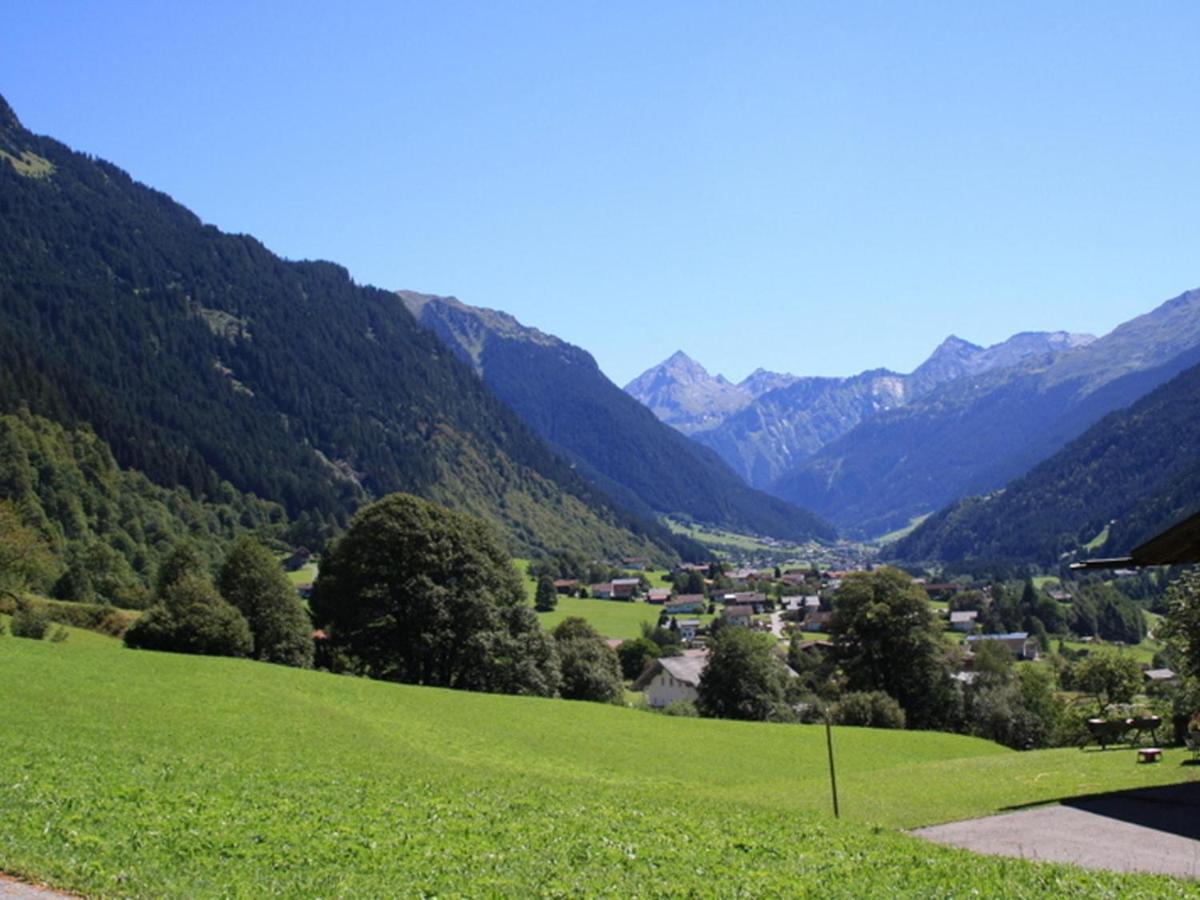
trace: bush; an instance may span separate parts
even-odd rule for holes
[[[906,716],[904,711],[896,700],[883,691],[847,692],[831,709],[831,720],[839,725],[902,729],[906,724]]]
[[[42,608],[26,602],[21,602],[13,614],[11,628],[13,636],[40,640],[44,638],[49,627],[50,619]]]
[[[125,642],[128,647],[174,652],[241,657],[251,655],[253,644],[250,628],[243,615],[221,597],[212,584],[195,574],[185,574],[167,588],[161,604],[152,608],[125,633]]]
[[[699,713],[694,703],[691,701],[680,699],[670,703],[661,709],[663,715],[678,717],[698,717]]]

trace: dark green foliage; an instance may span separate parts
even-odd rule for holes
[[[588,352],[523,326],[503,313],[469,307],[454,300],[405,295],[419,320],[465,361],[476,367],[486,384],[534,430],[576,464],[585,477],[632,510],[647,516],[673,513],[734,530],[794,540],[835,537],[834,529],[814,515],[746,485],[718,455],[658,420],[651,411],[606,378]],[[682,554],[696,560],[709,558],[703,547],[679,547]]]
[[[96,599],[96,592],[88,571],[81,562],[76,561],[70,564],[56,582],[52,590],[52,596],[57,599],[88,604],[94,603]]]
[[[168,490],[152,484],[143,475],[119,469],[107,445],[88,426],[68,429],[22,410],[14,415],[0,416],[0,495],[20,507],[25,524],[36,529],[59,563],[52,590],[55,597],[83,602],[102,601],[125,607],[144,607],[157,568],[176,542],[186,541],[196,545],[207,556],[218,556],[223,545],[240,532],[253,530],[268,534],[283,527],[285,514],[279,506],[236,493],[229,485],[221,486],[219,500],[199,503],[181,489]]]
[[[1194,679],[1200,679],[1200,571],[1192,570],[1181,574],[1168,589],[1166,601],[1166,619],[1158,629],[1158,636],[1167,640],[1184,674]]]
[[[567,617],[552,632],[557,650],[562,678],[559,690],[562,698],[619,704],[624,699],[620,668],[616,654],[607,645],[602,635],[584,619],[577,617]]]
[[[551,612],[557,607],[557,594],[551,577],[547,575],[541,575],[537,581],[535,596],[535,609],[539,612]]]
[[[0,594],[15,597],[27,589],[41,587],[49,581],[54,571],[55,561],[51,548],[41,533],[25,521],[33,517],[14,501],[0,498]]]
[[[703,574],[694,570],[676,572],[674,581],[675,591],[680,594],[690,594],[707,595],[708,589]]]
[[[1070,630],[1081,636],[1095,636],[1107,641],[1135,644],[1141,642],[1146,633],[1145,617],[1136,603],[1118,591],[1109,582],[1091,582],[1076,586],[1068,620]]]
[[[963,499],[943,509],[887,551],[894,559],[965,561],[1017,560],[1057,566],[1063,553],[1078,556],[1118,556],[1195,511],[1200,493],[1200,416],[1200,366],[1194,366],[1126,408],[1106,416],[1063,449],[1008,485],[1001,495]],[[1090,550],[1082,547],[1106,531],[1106,540]]]
[[[312,666],[314,651],[311,622],[295,589],[287,579],[281,566],[268,550],[252,538],[245,537],[238,540],[230,550],[220,570],[217,585],[223,597],[241,612],[246,619],[254,639],[254,659],[306,668]]]
[[[617,651],[623,677],[628,680],[636,680],[651,662],[659,658],[662,654],[662,650],[657,643],[645,637],[640,637],[623,641]]]
[[[239,611],[223,599],[211,583],[194,574],[186,574],[170,585],[157,603],[126,631],[124,639],[127,646],[134,648],[196,654],[242,657],[250,655],[253,649],[252,635],[245,619]]]
[[[760,721],[789,720],[793,717],[786,703],[787,669],[774,652],[773,637],[743,628],[730,627],[721,630],[713,639],[708,663],[701,676],[698,692],[697,708],[701,716]]]
[[[648,623],[642,623],[642,637],[656,644],[660,651],[660,656],[676,656],[682,653],[682,642],[678,633],[677,624],[673,627],[675,620],[666,615],[665,611],[661,614],[659,623],[653,627]]]
[[[18,604],[11,621],[12,636],[40,640],[45,637],[51,621],[42,607],[31,603],[23,602]]]
[[[934,618],[925,593],[907,574],[895,569],[883,568],[871,573],[856,573],[846,578],[837,592],[830,631],[836,658],[845,672],[850,691],[884,691],[896,698],[904,709],[911,727],[928,728],[946,724],[945,718],[952,705],[947,662],[939,637],[940,625]]]
[[[209,575],[210,563],[192,542],[181,541],[173,544],[163,560],[157,573],[154,590],[157,597],[161,598],[176,583],[189,576],[205,578]]]
[[[394,294],[354,284],[344,268],[324,262],[285,262],[247,235],[224,235],[163,195],[137,183],[119,169],[27,132],[12,120],[0,122],[0,142],[11,153],[34,152],[55,166],[50,178],[24,178],[9,164],[0,165],[0,347],[0,411],[14,411],[24,402],[33,412],[72,426],[90,422],[122,467],[143,472],[156,484],[183,488],[193,497],[222,501],[229,488],[280,503],[296,520],[290,538],[314,547],[340,527],[363,499],[403,488],[481,515],[502,526],[511,546],[538,553],[573,547],[598,558],[638,555],[670,561],[674,539],[659,524],[625,513],[576,474],[407,312]]]
[[[856,692],[852,691],[843,695],[831,710],[831,720],[839,725],[879,728],[905,728],[906,718],[904,711],[896,700],[883,691]]]
[[[331,645],[352,660],[351,669],[374,678],[482,691],[554,695],[558,685],[558,671],[553,642],[542,633],[533,610],[526,606],[522,584],[494,533],[484,522],[410,495],[395,494],[362,508],[354,517],[347,532],[323,558],[311,602],[316,624],[329,630]]]

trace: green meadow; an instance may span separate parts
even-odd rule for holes
[[[843,819],[830,816],[823,728],[671,718],[619,707],[409,687],[241,661],[126,650],[112,639],[55,644],[0,637],[0,681],[8,687],[0,736],[0,869],[93,896],[396,896],[471,895],[747,896],[1184,895],[1191,885],[1158,877],[1093,873],[1062,866],[982,858],[906,836],[898,830],[1109,789],[1184,780],[1183,753],[1170,750],[1160,766],[1136,766],[1129,751],[1015,753],[981,740],[945,734],[834,729]]]

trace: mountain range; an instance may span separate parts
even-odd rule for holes
[[[733,530],[791,540],[834,537],[834,529],[811,514],[746,485],[714,452],[666,425],[607,378],[587,351],[522,324],[506,313],[469,306],[455,299],[402,291],[398,294],[415,317],[479,375],[486,385],[588,480],[630,509],[647,516],[671,514]]]
[[[917,369],[905,375],[878,368],[847,378],[781,377],[781,385],[748,399],[749,391],[709,376],[699,364],[676,356],[633,381],[626,389],[650,404],[644,388],[653,384],[660,411],[666,398],[681,396],[669,383],[672,372],[686,370],[690,421],[707,424],[690,432],[693,439],[714,449],[751,484],[823,516],[852,536],[868,537],[883,534],[964,497],[996,490],[1057,451],[1107,413],[1124,407],[1187,368],[1200,341],[1200,292],[1191,290],[1097,338],[1063,332],[1019,334],[986,349],[951,335]],[[698,400],[713,380],[739,390],[740,408],[725,407],[707,414]]]
[[[737,386],[710,374],[699,364],[679,352],[633,381],[624,389],[670,424],[686,422],[682,430],[719,453],[750,484],[765,489],[826,446],[876,414],[909,405],[948,381],[1005,367],[1071,347],[1086,346],[1094,337],[1057,332],[1018,334],[1004,342],[985,348],[951,335],[910,375],[880,368],[848,377],[802,377],[758,370]],[[721,397],[718,407],[705,410],[706,398]]]
[[[283,505],[301,537],[317,541],[340,528],[363,500],[402,489],[484,517],[500,528],[512,550],[531,555],[570,551],[598,559],[637,555],[665,562],[684,554],[707,556],[701,548],[626,509],[580,476],[411,315],[394,293],[355,284],[335,263],[281,260],[251,236],[224,234],[163,194],[138,183],[119,168],[27,131],[0,98],[0,377],[0,412],[30,412],[72,429],[89,425],[123,470],[137,470],[159,485],[183,488],[198,499],[218,498],[230,489]]]

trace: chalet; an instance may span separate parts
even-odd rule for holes
[[[833,613],[829,611],[814,610],[807,613],[802,623],[802,631],[823,632],[828,631],[833,618]]]
[[[651,604],[660,605],[664,604],[671,598],[671,590],[664,588],[655,588],[649,590],[647,594],[647,602]]]
[[[724,610],[722,616],[723,620],[730,625],[746,627],[750,627],[753,620],[754,611],[752,606],[746,605],[727,605]]]
[[[774,608],[774,601],[768,598],[766,594],[759,592],[737,592],[724,594],[721,600],[727,605],[749,605],[757,615]]]
[[[695,702],[698,698],[698,688],[700,680],[708,661],[707,653],[688,654],[684,656],[659,658],[653,662],[633,684],[633,690],[644,691],[649,705],[654,708],[661,708],[680,700]],[[798,677],[797,673],[789,667],[785,666],[788,677]]]
[[[1049,598],[1057,602],[1064,603],[1069,603],[1073,601],[1073,596],[1069,591],[1063,590],[1051,590],[1047,592]]]
[[[675,622],[680,637],[683,641],[688,642],[694,641],[701,627],[700,621],[696,619],[676,619]]]
[[[802,572],[787,572],[782,575],[781,581],[788,585],[796,587],[804,585],[810,576],[806,573]]]
[[[1177,675],[1173,670],[1166,668],[1148,669],[1143,672],[1143,677],[1148,684],[1171,685],[1177,685],[1179,680]]]
[[[570,595],[575,593],[579,588],[581,582],[577,579],[557,579],[552,582],[557,594],[566,595]]]
[[[961,611],[952,611],[949,615],[949,622],[951,630],[963,633],[970,633],[973,629],[976,623],[978,616],[978,612],[973,610],[965,610]]]
[[[300,597],[307,600],[311,599],[313,591],[313,583],[309,582],[297,584],[296,588]]]
[[[701,594],[691,594],[689,595],[679,595],[665,603],[664,608],[667,613],[672,615],[686,613],[703,614],[707,609],[707,599]]]
[[[1038,659],[1039,646],[1037,640],[1030,638],[1027,632],[1014,632],[1006,634],[971,635],[966,638],[968,649],[973,650],[981,641],[999,641],[1009,648],[1019,660],[1034,660]]]
[[[615,579],[611,582],[591,585],[589,590],[592,597],[599,599],[632,599],[638,591],[639,579]]]
[[[640,580],[637,578],[620,578],[612,580],[613,596],[614,599],[631,599],[639,592],[640,586]]]
[[[647,568],[647,560],[643,558],[629,557],[622,560],[622,569],[628,571],[640,571]]]
[[[633,690],[644,691],[649,705],[654,708],[662,708],[676,701],[695,702],[698,698],[698,685],[707,662],[707,656],[685,656],[681,657],[665,657],[655,660],[633,684]]]

